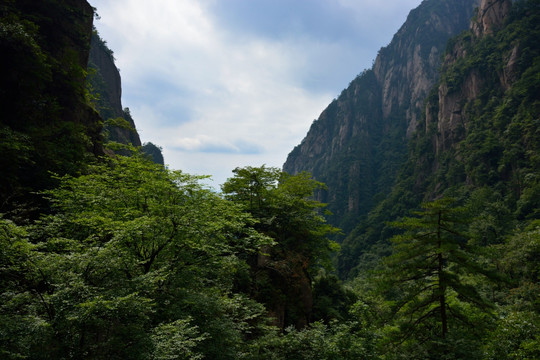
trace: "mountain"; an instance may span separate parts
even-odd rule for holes
[[[77,174],[91,161],[104,153],[101,136],[102,122],[100,117],[89,105],[85,88],[85,76],[89,55],[93,16],[93,8],[84,0],[67,1],[53,0],[34,1],[30,0],[4,1],[0,4],[0,63],[0,106],[1,112],[0,129],[0,212],[15,218],[28,216],[19,213],[23,210],[35,214],[43,204],[36,192],[52,186],[55,182],[51,174]]]
[[[305,139],[289,155],[283,170],[292,173],[308,170],[317,180],[327,183],[328,189],[318,195],[333,213],[329,220],[344,230],[337,266],[341,277],[350,278],[374,268],[380,258],[390,254],[389,239],[398,231],[388,224],[419,208],[421,203],[444,197],[451,197],[472,209],[469,215],[471,241],[481,245],[500,244],[517,228],[524,228],[540,215],[539,111],[540,74],[539,23],[538,1],[483,0],[479,1],[432,1],[425,1],[413,11],[388,46],[380,51],[372,69],[364,71],[327,108],[312,125]]]
[[[479,4],[479,0],[427,0],[410,13],[405,23],[396,34],[389,45],[381,49],[372,68],[363,72],[327,107],[313,124],[303,140],[289,155],[283,167],[285,171],[293,174],[307,170],[318,180],[327,184],[328,190],[319,193],[319,200],[329,204],[328,208],[332,213],[328,221],[347,232],[354,228],[360,217],[365,215],[390,191],[401,165],[406,159],[407,142],[413,133],[422,116],[424,102],[439,76],[438,70],[448,39],[467,29],[474,10]]]
[[[106,140],[141,147],[141,142],[128,109],[122,109],[120,76],[111,52],[93,29],[94,9],[85,1],[44,0],[40,1],[19,0],[1,2],[0,7],[0,52],[7,55],[0,58],[0,106],[1,112],[0,127],[0,212],[13,219],[27,219],[35,216],[49,206],[38,193],[55,185],[57,180],[50,174],[63,175],[76,175],[84,172],[86,167],[108,151],[103,145],[105,135]],[[154,160],[163,163],[160,148],[152,144],[143,147]]]
[[[95,29],[92,34],[89,60],[88,65],[87,87],[89,92],[92,96],[93,105],[100,115],[105,121],[105,137],[109,142],[138,147],[155,162],[163,165],[164,161],[161,148],[151,143],[146,143],[142,146],[141,141],[129,109],[122,106],[122,90],[120,73],[115,63],[114,54],[105,41],[101,38]],[[120,147],[116,152],[127,156],[130,152]]]
[[[540,75],[540,46],[536,38],[540,35],[540,14],[538,1],[483,0],[478,13],[471,23],[470,29],[450,42],[442,66],[440,80],[426,103],[425,121],[418,126],[406,167],[415,168],[410,175],[402,174],[397,184],[414,179],[415,183],[413,187],[426,198],[434,198],[447,192],[468,194],[482,188],[488,188],[493,194],[499,194],[518,220],[537,218],[539,205],[537,183],[539,172],[540,135],[538,131]]]
[[[109,140],[124,144],[130,144],[134,146],[141,146],[141,141],[136,129],[135,124],[128,110],[122,107],[121,96],[122,89],[120,72],[115,65],[113,51],[109,49],[105,41],[99,35],[95,29],[92,35],[89,61],[88,65],[89,71],[88,81],[92,92],[96,98],[96,109],[104,120],[121,118],[126,121],[125,126],[115,125],[112,121],[106,125]]]
[[[467,29],[447,40],[443,51],[430,48],[431,57],[423,58],[423,45],[405,41],[382,50],[373,68],[358,76],[312,128],[320,130],[320,143],[308,140],[322,157],[328,149],[347,150],[346,155],[332,157],[334,175],[354,174],[347,166],[365,164],[363,178],[329,179],[356,186],[366,197],[364,215],[352,221],[340,247],[327,236],[338,229],[328,225],[318,211],[325,205],[313,199],[313,191],[324,185],[305,172],[293,177],[275,168],[237,168],[218,194],[199,182],[201,178],[155,165],[140,156],[116,156],[102,142],[103,122],[95,108],[103,99],[101,112],[110,111],[109,126],[130,125],[121,112],[119,75],[110,61],[111,84],[96,84],[111,92],[92,92],[85,82],[92,30],[92,8],[83,0],[6,1],[0,3],[0,101],[0,300],[0,358],[5,359],[288,359],[498,359],[540,359],[540,0],[482,0]],[[457,4],[425,1],[432,11],[412,13],[402,31],[427,40],[429,25],[448,20],[439,16]],[[426,71],[437,53],[441,55],[438,70]],[[337,264],[341,280],[332,271],[332,256],[338,248]],[[330,189],[319,197],[350,191]],[[383,53],[402,47],[402,56]],[[155,156],[159,148],[149,143],[148,152]]]
[[[523,229],[540,216],[540,164],[539,160],[540,146],[539,126],[540,106],[538,95],[540,88],[540,48],[537,39],[540,34],[539,1],[483,0],[469,30],[454,38],[448,43],[439,78],[426,100],[424,113],[409,141],[406,159],[391,190],[347,236],[343,241],[338,263],[339,273],[345,277],[354,276],[373,266],[375,260],[389,253],[388,240],[396,231],[387,223],[408,214],[423,202],[443,197],[452,197],[469,209],[469,241],[476,246],[490,246],[503,243],[518,229]]]

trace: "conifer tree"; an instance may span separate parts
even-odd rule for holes
[[[422,210],[415,213],[418,217],[408,217],[391,225],[407,231],[392,238],[393,254],[386,259],[387,270],[386,277],[395,301],[395,312],[398,316],[400,328],[407,337],[416,334],[426,340],[447,338],[452,327],[473,326],[472,321],[468,318],[471,311],[489,312],[492,306],[478,291],[471,279],[480,274],[492,279],[496,276],[494,272],[484,268],[480,263],[478,255],[473,246],[469,245],[465,222],[462,209],[455,207],[453,199],[443,199],[423,204]]]

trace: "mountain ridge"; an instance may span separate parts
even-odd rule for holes
[[[423,112],[423,103],[431,87],[435,84],[438,75],[437,71],[446,42],[451,37],[468,28],[475,6],[479,5],[479,0],[466,0],[450,1],[431,0],[424,2],[410,13],[406,21],[393,38],[390,44],[380,50],[372,68],[363,72],[328,106],[314,122],[301,144],[292,150],[283,166],[284,171],[294,174],[307,170],[318,180],[327,184],[328,190],[319,193],[318,200],[329,204],[328,208],[333,214],[328,218],[332,224],[349,231],[354,227],[360,217],[364,215],[389,191],[406,152],[406,144]]]
[[[419,208],[421,203],[444,197],[450,197],[477,210],[469,215],[472,223],[471,240],[486,245],[499,244],[517,228],[524,227],[538,215],[540,189],[537,181],[539,165],[538,158],[540,139],[537,134],[539,109],[537,97],[538,87],[536,79],[539,69],[540,50],[535,39],[539,34],[537,2],[531,1],[483,0],[478,15],[474,17],[469,29],[450,41],[441,68],[441,77],[426,100],[425,112],[408,144],[407,157],[392,189],[385,197],[343,240],[338,266],[341,276],[348,277],[362,273],[374,265],[374,261],[388,254],[389,239],[396,233],[389,223]],[[482,11],[488,8],[499,12]]]

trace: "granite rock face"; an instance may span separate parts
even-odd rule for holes
[[[37,0],[1,1],[0,8],[0,99],[0,200],[0,212],[15,219],[36,216],[44,205],[39,192],[53,186],[55,181],[50,174],[77,174],[93,157],[103,155],[101,130],[102,124],[100,117],[88,103],[85,91],[85,75],[87,68],[92,30],[93,9],[86,0]],[[24,209],[29,213],[19,214],[17,209]]]
[[[125,126],[120,126],[114,123],[110,124],[106,123],[106,127],[108,140],[117,142],[121,144],[130,145],[137,147],[141,147],[141,141],[134,122],[128,110],[123,108],[121,99],[122,95],[121,78],[119,71],[115,64],[113,53],[95,31],[92,36],[89,63],[89,68],[94,69],[89,79],[99,99],[96,107],[103,120],[116,119],[120,118],[126,121]]]
[[[449,81],[442,81],[438,88],[438,113],[426,112],[426,124],[437,123],[438,135],[435,140],[435,152],[440,153],[449,149],[462,139],[464,131],[468,125],[466,106],[479,97],[492,75],[474,67],[465,71],[463,78],[457,86],[449,85]],[[509,14],[512,4],[512,0],[482,0],[476,16],[471,23],[470,28],[474,37],[468,41],[474,42],[478,39],[493,34],[494,30],[501,27]],[[497,76],[499,80],[498,88],[505,89],[509,88],[514,79],[515,67],[519,58],[520,46],[516,45],[507,57],[506,66]],[[449,69],[468,55],[464,42],[458,40],[448,52],[442,64],[442,69]]]
[[[476,36],[479,37],[483,35],[492,34],[494,30],[502,26],[505,19],[509,12],[512,5],[512,0],[482,0],[480,7],[477,14],[478,18],[471,23],[471,28]]]
[[[480,0],[429,0],[424,2],[410,13],[405,23],[396,34],[388,46],[380,50],[373,67],[360,75],[327,107],[313,124],[305,138],[289,155],[282,169],[290,173],[308,171],[318,180],[327,184],[328,190],[318,194],[319,200],[329,204],[328,208],[333,214],[328,220],[347,231],[354,227],[362,215],[366,214],[391,187],[406,152],[407,140],[415,130],[424,110],[424,103],[431,89],[438,81],[439,67],[448,39],[468,28],[476,7],[480,5]]]

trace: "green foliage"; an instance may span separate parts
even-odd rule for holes
[[[507,235],[513,230],[515,221],[510,210],[504,200],[501,194],[487,187],[483,187],[475,190],[469,194],[465,205],[467,214],[470,220],[468,231],[470,238],[470,243],[477,246],[488,246],[502,243]]]
[[[117,117],[119,118],[110,118],[106,120],[105,125],[111,127],[116,127],[124,129],[131,131],[135,130],[127,120],[122,117]]]
[[[180,319],[168,324],[161,324],[155,329],[152,338],[155,345],[155,350],[152,359],[158,360],[189,359],[195,360],[204,358],[202,354],[197,354],[194,349],[200,341],[205,340],[205,334],[200,335],[196,326],[190,326],[190,319]]]
[[[365,333],[360,330],[355,322],[341,323],[334,322],[328,325],[319,322],[315,322],[303,330],[297,330],[292,327],[286,328],[284,334],[270,334],[256,342],[250,349],[249,355],[244,358],[248,359],[297,360],[319,359],[323,360],[377,359],[374,349],[374,336],[370,333]]]
[[[226,198],[243,205],[251,213],[257,218],[261,219],[267,216],[264,212],[268,206],[266,199],[271,190],[276,187],[280,176],[280,171],[275,168],[267,168],[264,165],[258,168],[253,167],[237,168],[233,170],[235,176],[227,180],[222,186],[222,190]]]
[[[317,265],[329,265],[329,254],[336,249],[334,244],[326,236],[338,230],[326,224],[324,218],[319,212],[325,205],[312,198],[314,192],[324,185],[312,179],[309,174],[303,173],[293,176],[274,168],[268,168],[264,166],[256,168],[252,167],[238,168],[234,170],[235,177],[229,179],[222,186],[222,190],[226,198],[242,205],[258,222],[255,226],[258,230],[273,238],[279,251],[297,253],[305,258],[309,269],[314,270]]]
[[[312,318],[316,321],[324,321],[327,325],[331,320],[343,322],[349,318],[349,309],[356,303],[357,297],[355,293],[350,289],[342,284],[336,275],[324,273],[322,270],[313,281],[313,291],[314,305]]]
[[[265,304],[274,318],[277,325],[283,328],[289,325],[300,327],[307,325],[311,318],[312,304],[311,279],[321,266],[330,267],[330,254],[338,248],[327,237],[337,230],[326,223],[319,211],[325,206],[312,198],[314,191],[323,185],[314,180],[306,173],[291,176],[277,169],[262,166],[238,168],[233,171],[235,176],[223,184],[222,189],[225,198],[241,205],[245,211],[256,219],[255,229],[271,238],[274,243],[273,247],[264,249],[264,252],[250,259],[252,284],[243,284],[251,288],[254,298]]]
[[[480,312],[490,313],[494,307],[478,292],[478,280],[474,279],[480,275],[493,279],[498,279],[493,269],[486,269],[479,254],[468,242],[468,237],[465,232],[466,226],[462,215],[463,209],[456,208],[451,199],[443,199],[422,205],[422,211],[416,213],[419,217],[407,218],[393,224],[407,231],[403,234],[393,237],[394,253],[385,260],[388,268],[385,274],[389,286],[387,295],[394,304],[396,333],[392,329],[391,338],[398,337],[405,345],[409,344],[424,343],[435,348],[426,350],[429,354],[438,347],[455,346],[456,342],[466,331],[472,339],[477,338],[481,327],[489,323],[489,318]],[[449,343],[445,343],[450,335],[453,340]],[[458,336],[451,333],[457,331]]]
[[[270,241],[250,228],[251,217],[232,203],[224,200],[198,183],[200,179],[177,171],[169,171],[146,160],[143,156],[137,155],[130,158],[119,157],[91,167],[88,174],[77,177],[60,177],[60,187],[46,192],[55,212],[23,230],[6,221],[2,221],[2,280],[1,296],[2,300],[0,332],[9,345],[4,351],[10,357],[53,358],[74,357],[124,359],[207,357],[217,359],[235,359],[240,346],[261,322],[264,309],[241,293],[233,293],[235,278],[244,266],[239,254],[253,253]]]
[[[98,117],[86,104],[84,90],[85,66],[83,58],[89,44],[85,28],[92,15],[86,12],[87,8],[81,3],[68,5],[57,1],[48,0],[39,2],[21,1],[3,2],[0,8],[0,53],[10,55],[2,57],[0,67],[2,71],[0,78],[0,106],[2,113],[0,128],[1,142],[6,151],[2,153],[3,172],[0,176],[0,210],[19,222],[30,216],[36,216],[44,207],[42,199],[33,192],[54,186],[49,172],[77,174],[100,150],[100,136],[101,125]]]
[[[540,229],[538,219],[523,229],[515,231],[504,244],[498,245],[500,257],[498,265],[512,281],[503,288],[504,292],[499,298],[499,305],[498,309],[499,319],[496,326],[489,331],[484,347],[485,359],[532,359],[540,356],[540,298],[539,260],[540,256]]]
[[[534,359],[540,357],[540,317],[537,312],[523,311],[513,312],[508,314],[504,314],[498,324],[497,328],[490,332],[489,337],[489,342],[485,344],[485,359],[491,360],[522,359]]]
[[[500,246],[501,253],[500,266],[509,276],[512,280],[513,287],[510,292],[510,296],[505,299],[505,301],[521,310],[529,310],[540,311],[540,224],[537,220],[524,229],[516,231],[504,244]]]

